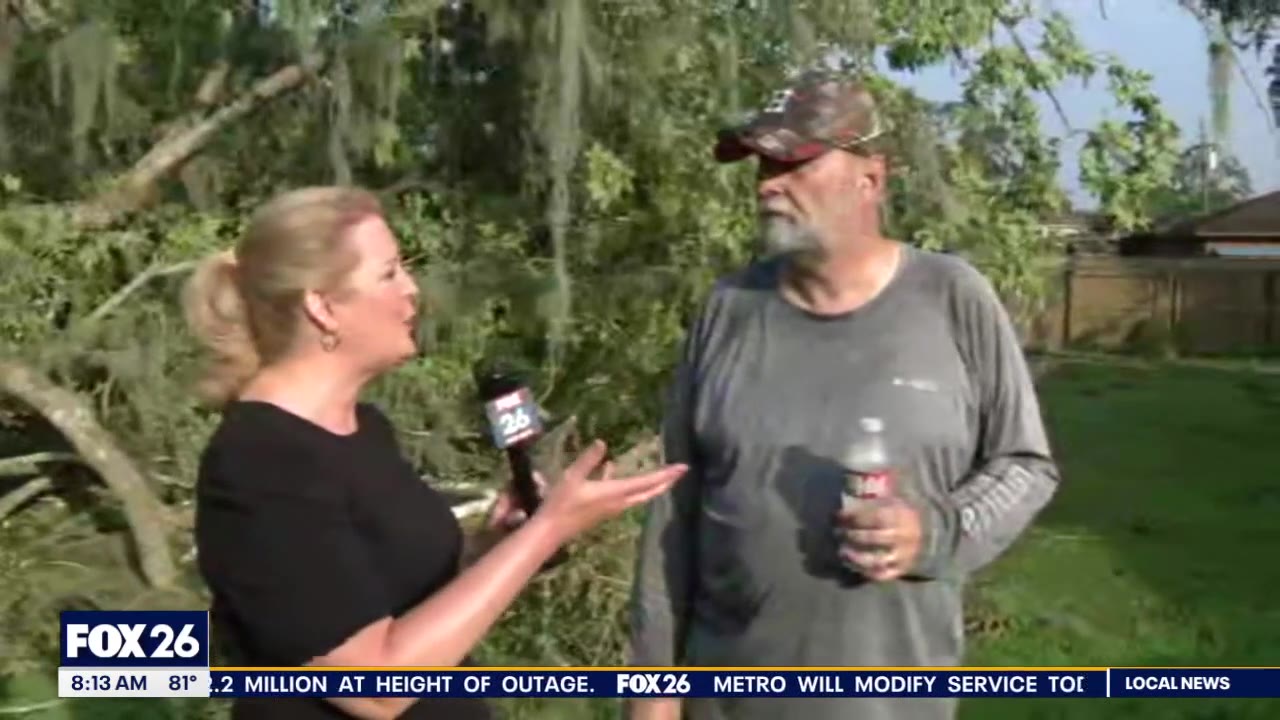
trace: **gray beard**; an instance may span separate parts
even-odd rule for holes
[[[782,255],[809,254],[821,251],[823,247],[819,235],[809,226],[780,215],[765,215],[760,219],[761,240],[765,253],[769,255]]]

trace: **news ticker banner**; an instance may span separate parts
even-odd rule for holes
[[[210,668],[208,614],[200,611],[129,612],[69,611],[62,613],[59,697],[316,697],[388,697],[411,698],[450,697],[626,698],[637,697],[923,697],[946,698],[994,697],[1094,698],[1119,697],[1233,697],[1280,698],[1280,668],[765,668],[379,668]]]
[[[59,668],[59,697],[198,697],[229,698],[252,697],[527,698],[744,697],[833,698],[979,698],[1025,697],[1040,698],[1231,697],[1280,698],[1280,669],[1170,669],[1158,668],[1050,669],[962,668],[946,671],[887,669],[656,669],[652,671],[623,668],[441,670],[291,669],[128,669]]]

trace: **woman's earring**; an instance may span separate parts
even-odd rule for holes
[[[326,332],[321,335],[320,342],[322,349],[327,352],[331,352],[339,345],[339,337],[334,333],[330,332]]]

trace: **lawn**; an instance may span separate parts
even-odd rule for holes
[[[1275,665],[1280,651],[1280,478],[1280,453],[1268,447],[1280,434],[1280,376],[1243,371],[1165,366],[1147,368],[1075,363],[1060,365],[1043,381],[1042,400],[1064,479],[1059,495],[1034,528],[1011,552],[976,579],[971,604],[970,665]],[[978,700],[963,704],[963,720],[1123,717],[1171,720],[1280,717],[1280,700],[1117,700]]]

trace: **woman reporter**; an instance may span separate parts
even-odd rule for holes
[[[189,281],[183,300],[188,322],[212,358],[201,392],[222,409],[222,419],[202,456],[197,484],[196,535],[199,570],[212,592],[213,633],[249,666],[452,666],[468,663],[468,654],[548,558],[574,536],[666,491],[686,470],[675,465],[631,478],[613,479],[607,463],[599,480],[588,479],[604,459],[605,447],[598,440],[566,469],[533,517],[519,524],[509,495],[502,496],[491,511],[487,527],[506,536],[468,567],[460,568],[463,534],[444,497],[419,479],[401,454],[388,418],[358,397],[366,382],[413,356],[417,287],[400,262],[397,243],[374,196],[362,190],[336,187],[295,190],[273,199],[256,213],[235,250],[207,258]],[[234,718],[419,717],[490,718],[483,701],[462,699],[272,699],[239,699],[233,709]]]

